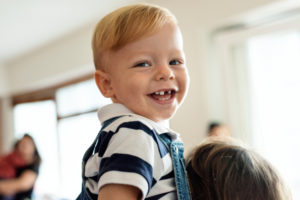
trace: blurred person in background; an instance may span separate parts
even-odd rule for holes
[[[209,123],[207,132],[208,136],[231,136],[231,133],[227,125],[226,125],[222,123],[216,122],[213,122]]]
[[[5,175],[0,181],[0,200],[30,200],[32,196],[33,188],[38,176],[41,159],[36,145],[33,138],[29,134],[25,134],[22,138],[17,141],[15,145],[14,151],[8,155],[9,157],[3,164],[7,166],[2,167],[4,171],[0,173]]]
[[[22,156],[22,155],[17,147],[17,146],[15,143],[13,151],[1,157],[0,158],[0,180],[2,180],[14,178],[16,177],[17,168],[22,167],[26,165],[25,161]]]

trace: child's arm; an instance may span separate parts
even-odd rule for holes
[[[0,194],[6,195],[10,196],[8,195],[16,194],[16,193],[28,190],[33,186],[37,178],[37,174],[34,172],[30,170],[27,170],[23,172],[20,177],[12,179],[4,180],[0,181]]]
[[[141,195],[141,191],[137,188],[133,186],[128,185],[116,184],[110,184],[103,186],[100,190],[98,196],[98,200],[121,200],[119,199],[126,200],[136,200],[141,199],[142,193]]]

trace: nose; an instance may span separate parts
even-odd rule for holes
[[[156,80],[171,80],[175,78],[175,75],[173,70],[170,65],[166,64],[161,64],[157,66],[156,75]]]

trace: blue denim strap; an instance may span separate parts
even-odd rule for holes
[[[184,146],[182,142],[171,141],[171,140],[167,134],[162,134],[158,136],[167,148],[171,155],[174,170],[175,180],[177,190],[177,194],[178,200],[189,200],[191,199],[190,194],[190,190],[187,178],[187,176],[184,158],[183,154],[184,150]]]

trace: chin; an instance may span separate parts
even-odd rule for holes
[[[158,120],[154,120],[158,122],[160,121],[164,121],[169,120],[173,117],[175,113],[171,113],[173,114],[168,114],[161,116],[158,118],[156,119]]]

